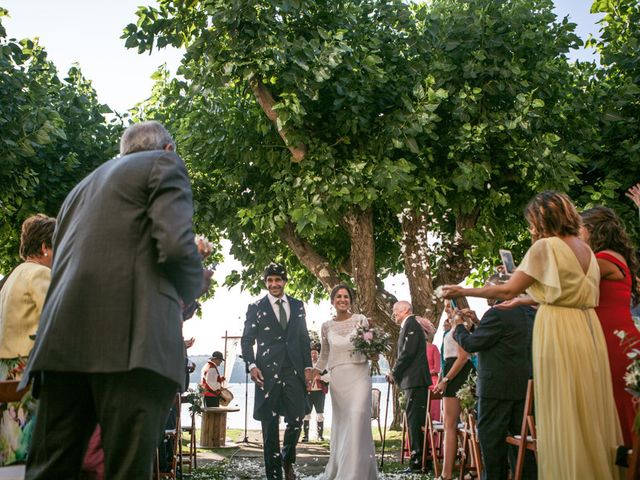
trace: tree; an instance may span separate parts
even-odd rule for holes
[[[117,152],[117,138],[121,130],[119,122],[106,123],[103,115],[110,112],[109,108],[99,103],[90,82],[83,77],[78,67],[71,68],[66,79],[60,80],[53,64],[47,60],[46,50],[35,41],[27,39],[20,41],[8,38],[5,30],[0,22],[0,128],[3,134],[0,149],[3,167],[0,171],[0,270],[7,272],[18,260],[18,248],[21,222],[29,215],[40,212],[55,216],[62,201],[70,189],[83,177],[101,163]],[[0,18],[8,12],[0,8]]]
[[[232,253],[248,268],[228,279],[255,289],[260,266],[276,256],[290,266],[293,282],[305,297],[325,291],[346,278],[356,283],[361,310],[387,329],[397,332],[389,317],[391,298],[380,281],[391,272],[406,272],[416,310],[437,321],[440,309],[433,303],[433,284],[462,281],[474,263],[494,256],[497,245],[520,239],[522,203],[542,187],[567,187],[574,181],[578,158],[565,150],[556,131],[563,120],[553,114],[566,108],[563,98],[574,73],[564,54],[580,43],[568,21],[555,22],[551,1],[437,1],[417,6],[397,1],[214,1],[177,2],[165,0],[157,7],[140,7],[137,22],[125,28],[126,45],[143,52],[170,44],[187,50],[177,80],[160,72],[155,94],[141,113],[172,125],[193,174],[200,229],[213,228],[233,241]]]
[[[640,66],[638,62],[640,55],[640,4],[633,0],[595,0],[592,6],[592,13],[605,13],[601,21],[600,38],[590,40],[590,45],[596,48],[600,54],[600,68],[592,68],[589,74],[587,93],[591,110],[581,115],[590,121],[589,128],[584,128],[577,147],[584,151],[580,154],[587,160],[581,176],[582,189],[572,192],[584,204],[607,204],[616,210],[626,221],[629,234],[640,240],[640,232],[637,227],[637,212],[624,196],[625,191],[640,180],[640,131],[638,127],[640,120]]]
[[[193,177],[198,229],[231,239],[233,255],[247,268],[228,277],[227,284],[241,283],[252,290],[258,289],[261,266],[274,259],[288,264],[292,284],[303,298],[321,295],[344,279],[356,284],[358,309],[396,337],[399,330],[390,317],[393,299],[381,282],[389,273],[406,272],[415,310],[437,323],[442,306],[433,296],[434,285],[460,282],[469,272],[472,264],[492,263],[499,245],[523,243],[521,212],[524,202],[542,187],[566,188],[574,181],[579,158],[567,151],[556,133],[563,121],[556,113],[567,109],[565,86],[572,86],[574,72],[564,54],[580,43],[568,21],[555,22],[551,1],[521,0],[510,2],[440,0],[416,6],[393,0],[345,1],[193,1],[188,3],[164,0],[156,7],[140,7],[137,23],[125,27],[126,46],[143,52],[169,45],[187,48],[177,79],[160,70],[152,98],[140,109],[140,117],[155,118],[171,126]]]

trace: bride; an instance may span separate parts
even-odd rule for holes
[[[365,316],[349,312],[354,296],[352,289],[345,285],[338,285],[331,291],[330,298],[337,314],[334,318],[324,323],[321,328],[321,353],[313,373],[318,374],[328,368],[331,376],[330,390],[332,406],[332,416],[330,450],[330,457],[322,480],[364,480],[377,479],[377,466],[371,428],[371,384],[370,369],[367,357],[361,353],[355,352],[350,339],[355,333],[358,326],[369,324]]]

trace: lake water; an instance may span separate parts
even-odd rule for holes
[[[227,386],[234,396],[234,399],[229,406],[240,408],[239,412],[229,413],[227,417],[227,428],[240,429],[245,429],[245,393],[248,407],[247,424],[247,430],[261,430],[261,423],[253,418],[253,407],[255,387],[253,383],[232,383]],[[386,401],[388,385],[386,382],[374,382],[371,387],[379,389],[381,393],[380,410],[380,417],[381,423],[384,427]],[[331,427],[331,415],[332,414],[330,393],[326,395],[324,416],[326,429]],[[189,416],[188,406],[184,406],[182,413],[182,420],[184,426],[190,422]],[[393,417],[393,402],[391,398],[389,403],[388,424],[391,424]],[[312,433],[315,419],[315,411],[312,415]],[[199,427],[200,423],[200,419],[197,415],[196,420],[196,426]],[[197,388],[197,384],[191,384],[190,388]],[[245,391],[245,385],[249,386]]]

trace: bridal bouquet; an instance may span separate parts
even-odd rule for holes
[[[354,335],[350,339],[354,347],[354,353],[362,353],[372,361],[371,375],[380,373],[378,362],[379,355],[389,351],[391,347],[391,335],[377,328],[365,326],[358,326]]]

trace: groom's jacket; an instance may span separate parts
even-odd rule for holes
[[[429,374],[429,367],[426,352],[426,338],[423,330],[416,319],[414,315],[410,315],[405,321],[403,326],[400,331],[397,350],[397,359],[394,367],[392,371],[393,376],[400,389],[423,387],[431,385],[431,378]]]
[[[275,314],[267,296],[264,296],[256,302],[249,305],[247,312],[241,343],[242,354],[247,366],[253,363],[261,370],[264,378],[264,389],[256,388],[254,411],[254,418],[258,420],[266,419],[273,414],[267,406],[268,395],[278,380],[278,375],[283,365],[291,365],[304,386],[305,382],[304,375],[305,368],[311,368],[310,340],[306,324],[304,304],[297,299],[287,296],[290,312],[286,330],[284,330]],[[257,350],[254,355],[254,343],[257,343]]]

